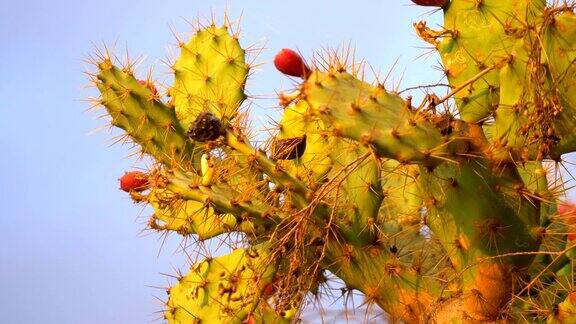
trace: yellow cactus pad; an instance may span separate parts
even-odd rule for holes
[[[237,249],[227,255],[206,260],[194,265],[188,274],[179,280],[177,284],[169,290],[170,297],[167,303],[166,318],[169,323],[222,323],[239,324],[250,319],[257,323],[288,323],[287,319],[276,314],[267,303],[259,298],[265,285],[272,282],[275,272],[275,264],[270,254],[270,249],[267,244],[260,244],[247,249]]]
[[[203,203],[196,201],[179,199],[175,194],[168,190],[162,189],[154,189],[149,195],[148,200],[154,209],[153,221],[159,220],[163,223],[156,226],[166,229],[175,231],[184,235],[191,234],[197,234],[200,240],[208,239],[225,232],[233,231],[237,226],[236,218],[230,214],[217,215],[212,207],[206,207]]]
[[[227,27],[217,27],[213,25],[198,31],[187,43],[180,43],[181,54],[173,66],[175,81],[169,92],[179,120],[184,128],[188,129],[191,124],[201,112],[211,112],[221,119],[226,120],[232,119],[236,114],[240,105],[246,97],[244,93],[244,87],[249,69],[245,61],[245,52],[240,46],[238,39],[229,33]]]

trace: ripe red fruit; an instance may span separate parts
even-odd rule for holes
[[[275,56],[274,63],[277,69],[284,74],[296,77],[305,78],[312,72],[309,68],[304,62],[301,56],[293,50],[285,48],[279,51],[277,55]]]
[[[119,179],[120,183],[120,189],[126,192],[135,191],[140,192],[148,189],[149,185],[148,178],[146,173],[137,171],[130,171],[132,172],[127,172]]]
[[[425,6],[443,7],[449,3],[449,0],[412,0],[412,2],[418,5]]]

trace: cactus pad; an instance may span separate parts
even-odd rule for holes
[[[169,323],[241,323],[251,317],[258,323],[287,323],[288,321],[275,313],[265,301],[259,299],[266,284],[271,283],[274,277],[275,269],[273,258],[269,253],[269,247],[265,245],[258,245],[247,249],[237,249],[227,255],[206,260],[194,265],[188,274],[181,278],[177,284],[169,290],[170,297],[167,304],[166,317]]]
[[[230,34],[226,26],[218,27],[212,25],[199,30],[188,42],[180,44],[181,54],[173,66],[175,81],[169,92],[179,120],[184,129],[188,129],[201,112],[209,112],[224,120],[229,120],[235,117],[239,107],[246,97],[244,93],[244,87],[249,69],[245,61],[245,51],[241,48],[238,40],[235,36]]]

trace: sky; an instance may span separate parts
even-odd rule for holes
[[[402,88],[441,81],[437,58],[414,34],[412,23],[425,18],[431,27],[440,25],[441,15],[429,9],[413,6],[409,0],[319,1],[213,1],[143,1],[0,0],[0,207],[0,323],[148,323],[160,318],[165,291],[153,287],[166,286],[170,275],[186,265],[186,257],[177,251],[181,239],[174,235],[165,241],[154,233],[142,232],[150,210],[134,205],[125,193],[118,190],[118,178],[126,170],[144,166],[128,156],[131,151],[129,146],[111,145],[112,139],[119,132],[93,131],[106,124],[97,114],[85,112],[90,107],[85,98],[98,95],[84,72],[93,69],[85,60],[105,43],[123,56],[127,47],[131,56],[145,58],[136,73],[144,79],[148,68],[154,67],[156,80],[168,80],[164,62],[176,53],[173,32],[185,38],[191,31],[188,21],[213,14],[219,20],[226,9],[233,20],[241,16],[241,44],[265,47],[255,62],[262,63],[248,82],[248,92],[254,98],[252,115],[255,127],[263,127],[276,119],[274,93],[293,86],[292,81],[276,71],[271,63],[275,52],[284,47],[298,49],[306,58],[323,49],[349,44],[356,49],[356,56],[369,62],[368,79],[372,70],[383,76],[392,70],[388,85]]]

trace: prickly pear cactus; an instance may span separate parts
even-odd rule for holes
[[[202,241],[217,237],[227,241],[239,236],[241,246],[222,256],[200,260],[170,288],[165,313],[168,323],[279,323],[296,321],[307,302],[321,302],[328,287],[328,277],[334,275],[344,282],[343,294],[356,290],[363,294],[365,306],[378,305],[392,320],[413,323],[537,322],[576,323],[573,261],[576,254],[574,210],[561,203],[562,186],[551,181],[550,161],[560,162],[563,153],[576,151],[576,20],[573,2],[478,0],[412,1],[416,4],[441,8],[445,23],[441,30],[432,30],[423,22],[414,23],[417,35],[438,49],[450,87],[446,94],[430,93],[418,104],[382,86],[365,81],[357,64],[331,54],[316,62],[306,62],[297,52],[281,49],[274,62],[278,70],[299,81],[295,91],[279,94],[284,111],[275,134],[261,147],[253,144],[242,104],[246,97],[244,87],[251,68],[239,38],[228,24],[210,23],[197,29],[191,40],[179,42],[181,56],[173,63],[174,83],[164,95],[151,80],[138,80],[130,64],[119,66],[105,50],[94,57],[93,82],[101,93],[97,103],[106,108],[112,125],[121,128],[144,154],[157,162],[147,173],[133,172],[138,178],[123,177],[121,186],[136,203],[149,204],[154,211],[148,224],[151,230],[173,232]]]

